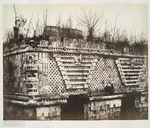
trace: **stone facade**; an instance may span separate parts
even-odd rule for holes
[[[5,76],[5,80],[6,84],[9,84],[10,91],[17,93],[28,94],[34,95],[41,94],[53,94],[62,92],[65,90],[64,86],[65,86],[63,81],[62,76],[57,65],[55,60],[52,55],[52,54],[41,52],[25,52],[27,53],[22,53],[4,58],[4,69],[7,70],[7,71],[4,72]],[[8,68],[12,68],[11,72],[8,71],[9,70],[11,70]],[[9,67],[9,65],[12,66],[14,67]]]
[[[147,96],[143,95],[144,96],[136,97],[135,100],[135,106],[137,110],[140,114],[141,117],[148,117],[148,102],[146,101],[147,99],[146,100]]]
[[[70,44],[66,47],[62,47],[61,42],[58,45],[57,42],[52,41],[52,45],[49,45],[49,41],[41,41],[40,44],[35,47],[29,46],[23,47],[25,48],[14,49],[4,54],[4,95],[7,94],[12,96],[5,98],[11,102],[29,106],[27,108],[23,107],[16,107],[7,106],[5,110],[5,119],[14,119],[8,116],[7,111],[12,113],[16,112],[18,108],[17,117],[14,116],[15,119],[19,119],[23,115],[25,114],[26,119],[53,120],[61,120],[61,104],[64,100],[61,96],[65,96],[65,104],[67,103],[67,100],[70,95],[79,95],[83,94],[87,95],[89,99],[88,103],[84,103],[84,119],[93,120],[120,119],[120,115],[122,103],[122,100],[118,97],[105,100],[102,99],[98,100],[91,100],[90,98],[97,94],[98,97],[109,96],[115,96],[119,94],[126,97],[125,93],[142,93],[139,98],[135,98],[135,106],[141,114],[146,115],[148,106],[147,102],[142,99],[147,96],[142,94],[143,92],[147,92],[146,87],[148,87],[147,76],[147,61],[146,57],[140,56],[126,55],[122,55],[114,53],[108,50],[100,49],[84,48],[78,47],[74,41],[73,46],[69,42],[70,40],[65,39],[66,43]],[[34,109],[30,109],[29,105],[30,106],[34,106]],[[18,93],[22,98],[18,98]],[[26,101],[26,95],[28,100]]]
[[[57,105],[58,106],[45,106],[37,107],[36,110],[37,120],[60,120],[61,118],[61,107]]]
[[[95,101],[90,102],[90,103],[85,105],[84,112],[85,114],[84,118],[88,120],[105,120],[120,119],[121,105],[121,99],[113,99],[111,100]]]
[[[36,118],[35,107],[28,106],[24,106],[11,103],[5,102],[4,103],[4,120],[35,120]]]

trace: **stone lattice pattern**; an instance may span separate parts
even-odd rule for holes
[[[55,58],[49,58],[48,67],[48,80],[49,84],[52,88],[53,92],[56,93],[64,92],[65,90],[64,86],[65,88],[65,86],[60,72],[55,60],[53,59]]]
[[[105,59],[101,57],[102,58],[99,58],[96,66],[94,70],[91,71],[91,78],[89,79],[90,83],[89,88],[90,91],[99,91],[104,89],[105,87],[106,86],[111,83],[114,85],[114,89],[116,90],[119,89],[120,85],[121,87],[121,82],[119,77],[118,74],[117,69],[116,67],[113,59],[105,58]]]
[[[45,61],[41,61],[43,62],[43,70],[41,76],[42,74],[41,78],[42,76],[41,82],[41,86],[42,86],[40,90],[40,94],[53,94],[60,93],[65,91],[65,87],[61,74],[59,70],[56,62],[52,56],[52,55],[47,53]]]

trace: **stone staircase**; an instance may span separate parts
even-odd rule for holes
[[[89,55],[73,54],[65,54],[53,53],[53,55],[55,58],[61,72],[63,77],[64,82],[65,80],[66,90],[70,92],[82,91],[86,91],[88,88],[90,74],[91,70],[94,70],[94,66],[96,66],[96,60],[94,56],[93,55]]]
[[[141,78],[145,68],[146,60],[145,60],[141,58],[119,58],[115,60],[117,61],[116,62],[118,70],[122,80],[122,83],[126,86],[132,86],[136,87],[134,86],[138,87],[140,86],[139,83],[141,80]]]

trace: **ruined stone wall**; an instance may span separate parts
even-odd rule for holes
[[[9,60],[8,62],[8,57],[4,57],[3,60],[3,89],[4,93],[9,91],[9,85],[8,87],[9,81],[9,70],[8,66],[10,66],[8,64]]]
[[[106,53],[92,49],[81,49],[75,48],[76,42],[80,42],[82,46],[83,45],[81,40],[67,39],[63,40],[70,45],[74,44],[73,48],[64,48],[48,47],[48,41],[41,41],[41,46],[39,46],[35,49],[31,47],[27,47],[33,52],[26,51],[22,53],[13,54],[4,58],[4,85],[9,87],[3,88],[15,92],[19,92],[25,94],[35,94],[33,95],[42,94],[58,94],[62,92],[65,92],[66,88],[69,89],[71,88],[75,92],[82,89],[89,89],[90,92],[98,92],[104,90],[106,86],[114,85],[114,92],[118,92],[118,90],[123,90],[129,92],[131,89],[131,92],[140,85],[141,89],[146,90],[146,86],[148,86],[148,77],[147,69],[143,64],[145,65],[145,60],[136,57],[136,59],[128,57],[116,57],[107,53],[107,55],[103,55]],[[129,79],[130,75],[132,79]]]
[[[22,82],[21,65],[21,55],[19,54],[15,55],[9,56],[8,57],[4,57],[3,64],[4,67],[3,68],[4,84],[4,91],[19,92],[21,92],[21,88],[20,90],[21,85],[20,83]]]
[[[113,99],[109,100],[97,101],[92,101],[84,106],[84,118],[88,120],[106,120],[119,119],[121,110],[121,99]]]
[[[100,41],[96,43],[97,42],[88,42],[84,39],[70,38],[64,37],[64,38],[61,42],[61,38],[56,36],[52,36],[50,37],[49,38],[49,44],[55,47],[59,47],[66,46],[64,47],[76,48],[74,47],[79,48],[87,48],[102,49],[106,49],[106,44],[104,42],[100,42]]]
[[[8,103],[4,102],[4,120],[35,120],[36,118],[35,107],[31,106],[33,107],[29,106],[24,106],[16,104]]]
[[[43,52],[26,52],[24,53],[16,54],[11,56],[5,57],[4,58],[4,90],[6,93],[9,92],[19,93],[28,94],[54,94],[59,93],[64,91],[64,84],[61,73],[60,72],[55,60],[51,54]]]
[[[60,120],[61,118],[61,107],[58,105],[54,106],[45,106],[37,107],[36,110],[36,116],[37,120]]]
[[[144,118],[148,118],[148,105],[147,96],[145,95],[141,95],[143,96],[136,96],[135,99],[135,107],[140,114],[141,118],[143,117]]]

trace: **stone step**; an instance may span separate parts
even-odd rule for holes
[[[145,63],[143,62],[139,62],[127,61],[120,61],[116,60],[116,64],[121,64],[122,65],[129,64],[133,65],[131,64],[136,65],[143,65]]]
[[[83,79],[86,80],[84,79],[88,79],[87,75],[77,75],[79,76],[75,75],[75,76],[70,75],[68,76],[63,76],[63,79],[66,80],[78,79],[78,80]]]
[[[129,63],[133,64],[131,63],[136,64],[140,64],[138,65],[143,64],[144,64],[144,61],[140,61],[130,60],[117,60],[116,63],[124,64],[128,63],[129,65]]]
[[[60,67],[63,69],[61,70],[90,70],[90,66],[73,66],[67,67],[69,66]]]
[[[133,66],[144,66],[144,63],[139,64],[141,63],[134,63]],[[131,65],[132,67],[132,64]]]
[[[123,65],[119,64],[116,66],[124,68],[132,68],[130,67],[135,68],[144,68],[145,66],[144,65],[140,66],[142,65],[135,66],[134,64],[134,66],[128,65]]]
[[[75,75],[73,76],[80,75],[89,75],[89,73],[70,73],[62,72],[63,75],[69,75],[67,76],[72,75],[72,76]]]
[[[84,65],[82,66],[86,65],[91,66],[92,64],[92,62],[81,62],[83,63],[75,62],[71,62],[67,61],[65,62],[61,61],[63,62],[58,62],[58,64],[62,66],[71,64],[78,65]]]
[[[133,63],[134,64],[143,65],[145,63],[143,62],[133,62],[135,61],[131,62],[131,65]]]
[[[136,74],[141,72],[139,71],[121,71],[125,73],[125,74],[128,73],[135,73]]]
[[[129,73],[120,72],[121,75],[134,75],[132,76],[136,75],[134,76],[139,75],[139,73],[135,73],[127,72]]]
[[[70,64],[78,65],[87,66],[95,66],[96,64],[97,63],[88,62],[84,62],[80,63],[76,62],[78,63],[72,62],[74,63],[70,62],[72,63],[68,62],[70,63],[66,62],[61,62],[63,63],[62,67],[63,66]]]
[[[133,78],[139,78],[139,75],[135,76],[121,76],[122,79]]]
[[[136,80],[140,77],[132,78],[126,78],[124,77],[121,79],[126,80]]]
[[[131,66],[131,64],[118,64],[118,67],[124,67],[125,66],[134,67],[134,65]]]
[[[70,64],[68,65],[63,65],[64,68],[68,68],[66,67],[71,68],[90,68],[92,66],[90,65],[80,65],[74,64]]]
[[[73,82],[86,82],[86,79],[82,79],[84,78],[80,79],[66,79],[66,81]]]
[[[120,70],[124,72],[127,71],[131,72],[134,71],[141,71],[140,67],[139,69],[133,69],[135,68],[129,69],[125,69],[119,68]]]
[[[64,60],[74,60],[75,57],[74,56],[70,56],[69,58],[69,56],[67,57],[63,56],[65,57],[59,56],[61,57],[56,57],[56,59],[57,59],[61,60],[59,59]]]
[[[131,60],[128,58],[118,58],[118,60]]]
[[[127,84],[127,83],[124,85],[129,86],[139,86],[139,84],[138,83],[134,84],[135,83],[131,84]]]
[[[124,58],[118,58],[120,59],[116,60],[116,63],[121,76],[122,82],[127,86],[139,86],[139,77],[144,67],[143,62],[142,60],[131,59],[127,58],[126,59]]]
[[[137,84],[135,83],[139,82],[139,80],[137,81],[122,81],[123,83],[128,84]]]
[[[74,71],[70,70],[62,70],[60,71],[64,74],[65,73],[74,73],[72,74],[76,73],[80,73],[84,74],[85,73],[89,73],[89,71],[87,70],[78,70]]]
[[[72,85],[67,85],[67,89],[66,87],[67,90],[72,89],[85,89],[88,88],[83,85],[74,85],[76,86]]]
[[[144,62],[146,60],[142,59],[132,59],[133,61],[138,62]]]
[[[135,67],[137,68],[131,66],[129,67],[121,67],[121,66],[117,68],[124,70],[130,69],[128,70],[132,69],[131,70],[137,69],[135,70],[141,70],[143,68],[139,67]]]
[[[129,63],[125,64],[126,63],[123,64],[122,62],[121,66],[123,66],[127,65],[128,67],[128,65],[132,67],[137,66],[143,66],[143,64],[139,64],[135,63],[131,64],[133,63]]]
[[[95,57],[91,55],[86,55],[82,56],[84,58],[89,59],[87,58],[95,59]]]
[[[119,62],[121,61],[116,61],[117,64],[131,64],[130,61],[123,61]]]
[[[71,72],[76,71],[89,71],[91,69],[86,69],[78,68],[74,69],[70,68],[69,70],[69,68],[65,69],[67,68],[62,69],[67,71],[65,72],[69,71],[73,71]]]
[[[121,81],[125,83],[132,82],[139,82],[139,79],[133,80],[128,80],[125,79]]]
[[[75,82],[65,81],[66,84],[73,85],[82,85],[88,83],[85,81],[86,82],[79,81]]]
[[[66,73],[89,73],[89,70],[65,70]]]
[[[64,66],[64,67],[68,66],[66,67],[74,66],[78,66],[82,67],[93,66],[90,64],[81,64],[69,63],[64,63],[66,64],[59,62],[58,63],[59,66]]]

